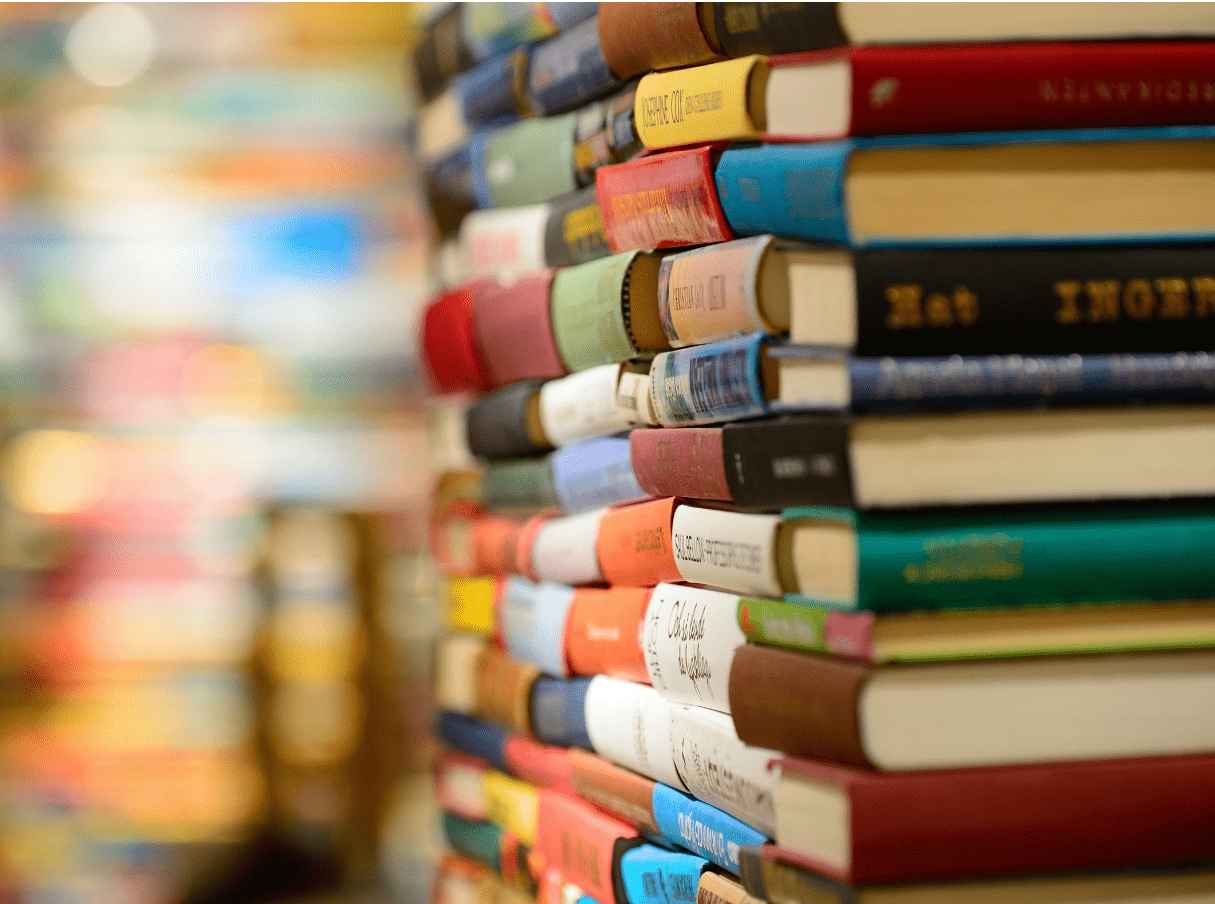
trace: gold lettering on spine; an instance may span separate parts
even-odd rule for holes
[[[919,285],[897,285],[886,288],[885,296],[891,308],[886,319],[886,328],[893,329],[918,328],[923,326],[923,316],[920,304],[923,290]]]
[[[1215,315],[1215,277],[1198,277],[1191,280],[1191,287],[1194,298],[1194,317],[1204,317]]]
[[[967,326],[976,322],[979,317],[979,304],[977,295],[964,286],[958,286],[954,288],[953,298],[954,308],[958,322]]]
[[[1163,319],[1184,319],[1189,316],[1190,308],[1187,285],[1184,279],[1176,278],[1168,278],[1155,280],[1155,288],[1160,297],[1160,306],[1158,310],[1158,316]]]
[[[1077,299],[1081,290],[1081,284],[1077,281],[1062,281],[1054,284],[1054,291],[1061,301],[1061,306],[1055,313],[1055,321],[1064,325],[1072,325],[1080,322],[1081,314],[1077,303]]]
[[[926,318],[930,326],[949,326],[953,324],[953,315],[949,297],[940,293],[934,293],[927,298],[925,308]]]
[[[1087,316],[1089,322],[1117,321],[1119,317],[1119,296],[1120,284],[1118,280],[1090,280],[1085,283],[1085,288],[1089,301]]]
[[[1156,300],[1148,281],[1141,279],[1135,279],[1127,282],[1123,292],[1123,306],[1128,316],[1134,319],[1144,320],[1152,318]]]

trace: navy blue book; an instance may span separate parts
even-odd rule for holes
[[[526,114],[528,109],[525,97],[520,90],[530,59],[530,47],[524,46],[497,56],[477,65],[454,80],[452,88],[460,100],[465,121],[472,127],[484,127]]]
[[[508,730],[492,722],[449,711],[439,712],[435,725],[435,737],[450,748],[484,760],[500,771],[509,772],[504,753],[505,742],[511,734]]]
[[[596,16],[537,46],[532,53],[527,76],[528,97],[533,111],[538,115],[548,115],[572,110],[611,91],[622,83],[612,72],[604,58],[599,42]]]
[[[533,729],[537,737],[545,743],[565,747],[577,746],[589,750],[593,749],[586,727],[585,712],[585,699],[591,678],[564,679],[541,676],[532,685],[530,700],[530,713]]]
[[[716,169],[717,190],[729,225],[737,235],[770,234],[862,246],[1097,241],[1125,239],[1152,241],[1215,238],[1215,143],[1215,126],[903,136],[796,144],[735,145],[724,152]]]

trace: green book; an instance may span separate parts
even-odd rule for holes
[[[514,207],[546,202],[576,190],[574,170],[574,138],[576,113],[561,116],[527,119],[493,132],[486,140],[484,174],[489,197],[495,207]]]
[[[482,496],[485,507],[491,510],[538,509],[557,505],[553,484],[551,459],[546,456],[541,458],[490,462],[485,467],[482,486]]]
[[[452,848],[458,852],[489,866],[497,873],[501,872],[502,831],[496,824],[486,821],[471,821],[445,811],[443,815],[445,833]]]
[[[837,518],[822,510],[786,509],[781,551],[794,580],[785,582],[787,602],[816,602],[880,612],[931,608],[1142,600],[1195,599],[1215,597],[1215,509],[1158,505],[1119,509],[1072,509],[944,514],[876,514],[860,512]]]

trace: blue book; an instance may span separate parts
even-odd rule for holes
[[[553,582],[536,583],[515,574],[508,578],[503,589],[501,611],[502,629],[507,650],[515,657],[535,665],[548,675],[562,677],[569,673],[564,640],[564,628],[573,596],[573,588]]]
[[[647,495],[638,484],[633,472],[628,438],[604,438],[561,448],[551,454],[553,490],[560,508],[568,515],[631,500],[643,498]]]
[[[435,726],[435,734],[438,740],[453,749],[482,759],[503,772],[509,772],[504,755],[505,742],[510,735],[508,730],[491,722],[469,716],[448,711],[439,712]]]
[[[529,707],[533,730],[539,739],[548,744],[566,747],[578,746],[588,750],[593,749],[586,727],[585,710],[586,693],[591,679],[587,678],[564,679],[541,676],[532,685]]]
[[[774,235],[863,246],[1138,240],[1198,240],[1215,236],[1215,208],[1206,202],[1215,190],[1215,126],[1131,129],[1100,129],[889,137],[799,144],[735,145],[723,152],[716,170],[718,192],[728,223],[737,235]]]
[[[538,115],[549,115],[574,109],[605,94],[621,84],[608,66],[600,48],[597,26],[597,17],[586,20],[568,31],[537,46],[533,52],[528,70],[528,96],[534,112]]]
[[[620,873],[629,904],[695,904],[700,877],[709,864],[704,858],[692,854],[673,851],[649,844],[643,844],[623,853],[620,862]]]
[[[763,845],[769,838],[738,819],[713,806],[661,783],[655,783],[652,805],[655,822],[666,840],[683,847],[736,875],[740,874],[740,850],[743,845]]]
[[[516,72],[525,73],[530,55],[530,48],[523,47],[494,57],[474,67],[454,80],[452,88],[460,100],[465,121],[472,127],[484,127],[511,118],[517,118],[521,112],[519,98],[515,91]]]

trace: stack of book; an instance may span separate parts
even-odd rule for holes
[[[446,420],[449,470],[436,489],[431,538],[447,576],[446,635],[437,647],[438,795],[451,849],[436,878],[439,902],[480,894],[633,904],[687,901],[1187,900],[1215,888],[1215,571],[1215,465],[1215,219],[1203,199],[1215,185],[1215,19],[1199,6],[1124,4],[599,4],[596,46],[558,70],[585,91],[573,142],[504,146],[501,135],[558,126],[552,115],[477,133],[432,170],[432,198],[477,185],[535,168],[588,182],[466,196],[468,210],[448,224],[440,274],[452,280],[425,312],[420,344]],[[603,137],[590,191],[581,139],[593,121]],[[621,118],[617,81],[637,78]],[[532,65],[560,36],[523,53]]]

